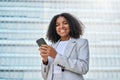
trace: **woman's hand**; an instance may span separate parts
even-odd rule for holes
[[[42,45],[46,47],[47,47],[47,53],[50,57],[55,58],[57,53],[55,49],[53,47],[46,45]]]
[[[40,49],[39,49],[41,54],[40,54],[45,62],[46,61],[47,61],[48,56],[53,57],[51,58],[55,58],[57,53],[55,49],[53,47],[46,45],[41,45]]]
[[[42,45],[39,49],[41,57],[42,57],[43,61],[44,62],[48,62],[48,58],[47,47],[46,47]]]

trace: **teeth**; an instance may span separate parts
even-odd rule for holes
[[[65,30],[61,30],[61,32],[65,32]]]

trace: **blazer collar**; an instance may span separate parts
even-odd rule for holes
[[[64,54],[66,57],[70,57],[71,51],[72,51],[74,46],[76,43],[76,39],[72,38],[70,38],[70,39],[65,50]]]
[[[70,39],[65,50],[64,55],[67,57],[69,57],[71,52],[73,48],[76,43],[76,39],[74,38],[70,38]],[[53,45],[54,48],[56,48],[60,41],[59,39],[58,42]]]

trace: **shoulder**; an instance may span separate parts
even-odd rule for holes
[[[87,39],[83,38],[79,38],[75,40],[79,41],[84,42],[89,40]]]
[[[79,38],[75,40],[79,43],[84,43],[88,42],[88,39],[83,38]]]
[[[77,38],[79,39],[76,39],[76,44],[77,42],[78,46],[82,46],[86,44],[88,44],[88,39],[81,38]]]

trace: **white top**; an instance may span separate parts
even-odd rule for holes
[[[63,55],[64,55],[64,52],[69,40],[65,41],[60,41],[56,48],[55,48],[58,54]],[[61,67],[60,67],[56,65],[54,65],[54,74],[58,74],[61,73]]]

